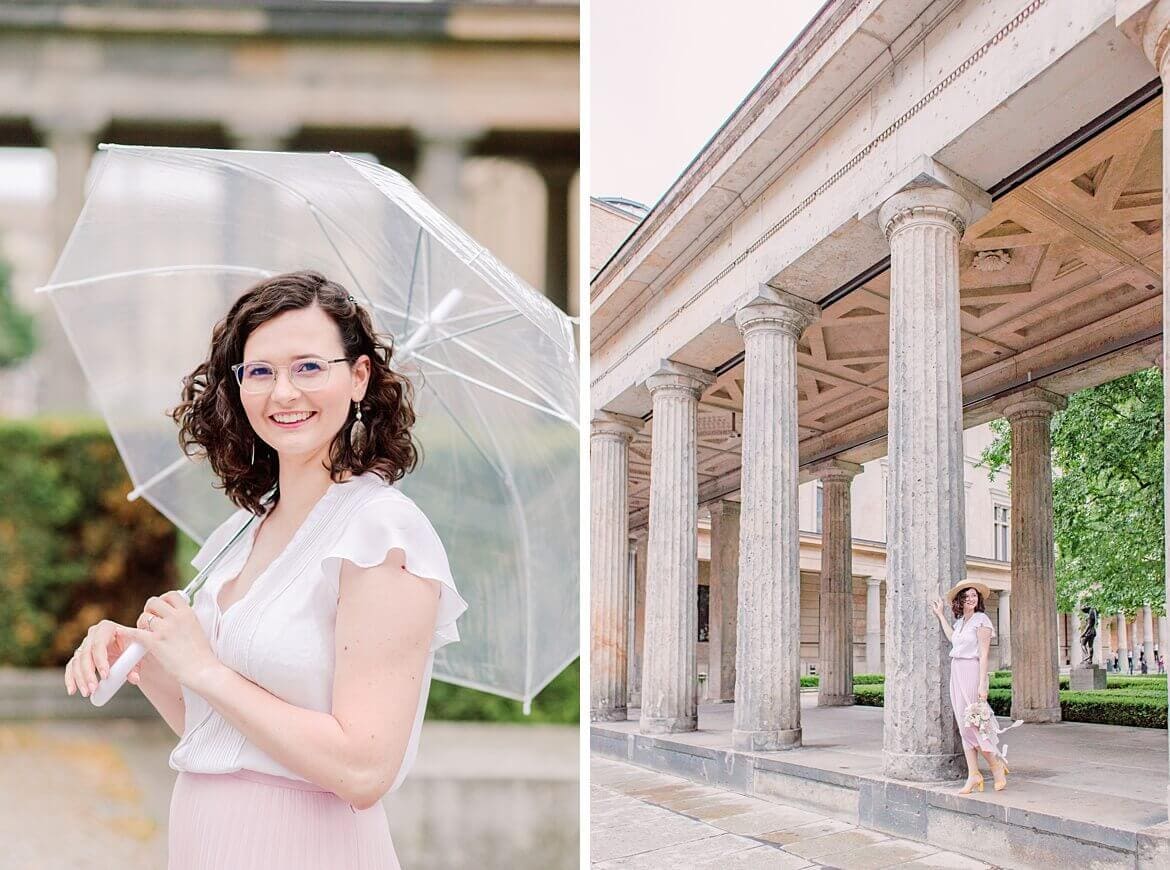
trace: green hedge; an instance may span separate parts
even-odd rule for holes
[[[884,675],[880,674],[855,674],[853,680],[855,685],[883,684],[885,679]],[[819,687],[819,677],[816,675],[800,677],[801,686],[805,688],[812,688]]]
[[[1060,698],[1063,721],[1156,728],[1167,728],[1167,698],[1164,690],[1161,694],[1131,691],[1124,688],[1117,688],[1112,691],[1086,692],[1060,691]],[[854,701],[856,705],[879,707],[884,706],[884,685],[858,685],[854,686]],[[988,703],[997,716],[1010,717],[1011,689],[991,687],[988,694]]]
[[[99,420],[40,420],[36,421],[0,421],[0,664],[21,667],[63,667],[91,624],[103,618],[133,625],[147,597],[178,587],[196,573],[189,563],[198,547],[144,500],[126,502],[131,483],[108,432]],[[427,710],[428,718],[484,721],[577,723],[579,719],[579,664],[575,663],[556,677],[534,701],[531,714],[524,717],[521,703],[435,681],[431,688]]]

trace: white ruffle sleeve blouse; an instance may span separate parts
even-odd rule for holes
[[[331,713],[335,652],[335,630],[341,561],[346,559],[363,568],[381,564],[391,549],[402,548],[409,573],[440,582],[438,615],[407,750],[391,792],[401,784],[415,759],[429,688],[435,650],[460,638],[455,622],[467,607],[454,585],[443,544],[425,515],[410,498],[371,472],[332,485],[314,506],[283,552],[257,577],[244,596],[221,613],[218,601],[222,586],[241,572],[252,549],[259,519],[226,552],[195,597],[193,609],[221,662],[291,705]],[[171,769],[196,773],[228,773],[243,769],[303,780],[250,742],[198,694],[182,687],[186,707],[184,734],[170,756]],[[212,533],[191,563],[201,571],[252,516],[241,508]]]
[[[977,628],[989,628],[992,632],[992,639],[997,635],[989,617],[984,613],[977,613],[972,615],[965,626],[962,617],[955,621],[953,628],[951,658],[969,658],[978,659],[980,654]]]

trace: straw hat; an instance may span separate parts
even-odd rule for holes
[[[975,588],[981,595],[986,604],[990,596],[990,588],[985,584],[974,581],[964,580],[954,586],[945,594],[945,598],[948,603],[952,603],[956,595],[962,590],[968,588]]]

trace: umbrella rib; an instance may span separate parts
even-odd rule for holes
[[[104,274],[71,281],[53,283],[36,288],[35,292],[39,293],[103,282],[109,280],[187,272],[210,271],[235,272],[269,278],[273,273],[267,270],[251,267],[222,264],[183,264],[177,265],[155,267]]]
[[[460,331],[424,342],[419,345],[416,350],[422,350],[445,341],[466,335],[504,323],[523,316],[518,312],[513,313],[489,322],[466,328]],[[452,322],[449,320],[445,320],[440,323],[445,324]]]
[[[190,458],[184,455],[179,459],[173,462],[165,468],[158,472],[143,483],[130,491],[127,496],[127,501],[135,501],[148,489],[165,478],[190,462]]]
[[[503,480],[508,480],[507,476],[503,469],[492,459],[478,442],[476,438],[468,431],[448,404],[438,392],[432,389],[431,391],[437,401],[455,424],[485,461],[496,473]]]
[[[420,354],[415,354],[416,358],[440,370],[479,387],[547,414],[557,419],[572,424],[575,428],[579,427],[577,421],[554,408],[537,403],[475,378]]]

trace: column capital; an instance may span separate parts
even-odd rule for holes
[[[883,578],[874,576],[865,577],[868,588],[879,588],[883,582]]]
[[[841,481],[849,482],[855,476],[863,471],[863,467],[858,464],[834,458],[817,461],[806,469],[807,473],[813,478],[824,482]]]
[[[647,378],[645,383],[652,396],[660,391],[688,393],[697,400],[703,391],[715,381],[715,376],[705,370],[668,360],[663,360],[659,369]]]
[[[1010,589],[1002,589],[998,590],[992,590],[997,592],[999,598],[1006,598],[1010,597],[1011,591]]]
[[[1161,75],[1167,56],[1167,48],[1170,44],[1170,3],[1165,0],[1119,0],[1116,7],[1115,18],[1115,25],[1128,39],[1142,49],[1144,53]]]
[[[900,227],[915,223],[944,223],[954,228],[961,238],[969,224],[991,210],[991,198],[984,190],[927,155],[919,155],[865,202],[859,212],[859,217],[872,216],[888,241]]]
[[[797,340],[807,327],[820,317],[820,308],[814,303],[788,292],[762,284],[757,294],[740,305],[735,315],[736,326],[743,336],[758,330],[780,331]]]
[[[718,515],[724,518],[735,518],[741,516],[741,503],[724,499],[719,499],[706,506],[709,511],[712,515]]]
[[[1066,406],[1067,402],[1065,397],[1039,387],[1030,387],[1005,397],[995,405],[996,410],[1011,422],[1031,418],[1041,418],[1050,419],[1052,415]]]
[[[591,418],[591,437],[607,437],[621,439],[628,442],[641,430],[643,423],[639,418],[626,415],[603,411],[595,411]]]

